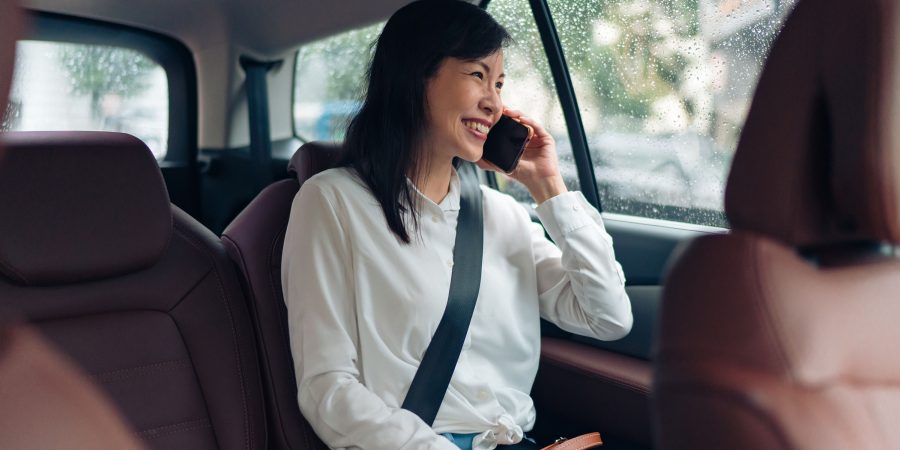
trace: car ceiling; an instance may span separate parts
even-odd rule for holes
[[[301,44],[338,31],[384,20],[394,11],[410,0],[134,0],[22,0],[21,5],[32,10],[57,13],[138,27],[171,36],[183,42],[195,52],[213,47],[225,45],[243,49],[259,56],[277,57]]]

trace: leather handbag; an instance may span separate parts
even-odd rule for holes
[[[602,445],[603,443],[599,432],[594,432],[581,435],[574,438],[562,438],[558,439],[553,443],[541,449],[543,450],[580,450],[594,448]]]

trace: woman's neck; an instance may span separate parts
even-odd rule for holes
[[[419,180],[415,181],[417,189],[429,199],[438,205],[448,195],[452,173],[452,159],[438,163],[426,164],[427,170],[420,174]]]

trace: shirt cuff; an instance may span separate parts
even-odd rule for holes
[[[570,191],[548,199],[534,209],[548,233],[553,240],[558,242],[562,237],[571,232],[593,223],[597,223],[602,227],[602,222],[595,221],[592,216],[599,216],[595,209],[589,204],[580,191]]]

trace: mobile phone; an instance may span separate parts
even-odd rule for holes
[[[524,151],[525,147],[533,135],[533,129],[506,115],[501,115],[500,119],[490,130],[483,148],[483,159],[487,160],[508,174],[514,171]]]

